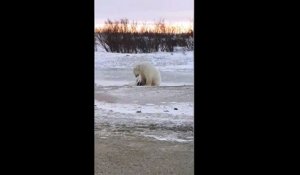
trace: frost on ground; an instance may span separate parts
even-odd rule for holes
[[[135,64],[142,62],[150,62],[161,71],[162,82],[161,86],[193,85],[194,76],[193,75],[193,60],[194,56],[192,51],[187,52],[183,53],[183,52],[168,53],[164,52],[150,53],[130,54],[118,53],[110,53],[101,51],[103,52],[95,52],[95,84],[102,86],[121,86],[130,84],[135,81],[132,70]]]
[[[159,53],[135,54],[108,53],[103,51],[95,52],[95,134],[101,138],[106,138],[112,136],[137,136],[161,141],[182,142],[193,142],[194,116],[194,102],[193,71],[193,52]],[[134,65],[140,62],[150,62],[161,71],[162,82],[160,87],[148,87],[134,86],[135,78],[132,71]]]
[[[107,87],[100,87],[96,88],[95,97],[95,124],[96,134],[101,137],[106,137],[114,135],[125,135],[127,134],[148,137],[163,141],[171,141],[184,142],[193,141],[193,127],[194,119],[193,114],[194,110],[193,99],[194,86],[182,86],[148,87],[126,86],[109,86]]]

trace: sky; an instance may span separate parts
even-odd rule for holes
[[[167,22],[173,23],[174,22],[193,22],[194,11],[194,7],[193,0],[95,0],[95,26],[102,24],[108,19],[113,20],[118,20],[126,18],[130,21],[134,20],[138,22],[155,22],[160,19],[164,19],[166,23]]]

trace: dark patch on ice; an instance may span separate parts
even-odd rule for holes
[[[150,130],[154,130],[158,128],[158,125],[156,124],[150,124],[149,127]]]

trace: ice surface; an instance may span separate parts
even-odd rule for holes
[[[163,141],[188,142],[193,141],[193,137],[194,107],[193,100],[181,102],[175,100],[170,102],[162,101],[158,104],[153,104],[154,102],[150,101],[145,104],[139,104],[134,101],[127,103],[115,103],[95,100],[95,133],[100,135],[100,137],[107,137],[113,134],[119,134],[124,135],[129,131],[138,135]],[[193,85],[194,79],[193,73],[194,69],[193,63],[194,57],[193,52],[182,52],[182,51],[171,53],[162,52],[130,54],[122,53],[109,53],[99,46],[95,52],[95,87],[100,88],[104,91],[111,92],[110,95],[115,95],[121,97],[126,93],[126,89],[116,90],[112,93],[110,88],[116,86],[134,86],[136,80],[132,70],[134,65],[141,62],[150,62],[160,70],[162,81],[160,86],[176,86]],[[161,90],[158,92],[166,92]],[[180,96],[178,99],[182,99]]]
[[[149,62],[153,64],[161,73],[161,86],[170,86],[193,85],[194,80],[193,75],[194,67],[193,62],[194,56],[192,51],[186,52],[185,53],[181,52],[167,53],[168,52],[145,53],[132,54],[120,53],[111,53],[98,49],[99,51],[95,53],[95,84],[103,86],[121,86],[131,84],[135,82],[135,78],[133,74],[133,68],[135,64],[142,62]]]

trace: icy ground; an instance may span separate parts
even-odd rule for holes
[[[149,62],[151,63],[160,70],[161,74],[162,81],[161,86],[166,86],[193,85],[194,78],[193,73],[194,69],[193,68],[193,52],[184,52],[169,53],[163,52],[140,54],[129,54],[115,53],[99,52],[95,52],[95,84],[103,86],[118,86],[127,85],[135,81],[135,78],[132,71],[134,64],[141,62]]]
[[[148,137],[154,139],[163,141],[192,142],[193,138],[194,105],[193,100],[194,95],[193,80],[193,52],[160,53],[138,54],[129,54],[109,53],[101,51],[95,53],[95,134],[101,138],[106,138],[113,135],[134,135]],[[145,61],[150,62],[160,70],[162,79],[161,87],[142,87],[132,86],[135,80],[132,70],[134,64]]]

